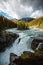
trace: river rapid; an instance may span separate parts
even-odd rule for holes
[[[36,29],[25,30],[19,31],[21,30],[17,30],[17,28],[11,28],[13,29],[8,29],[5,31],[15,33],[19,35],[19,37],[14,41],[12,46],[11,47],[6,49],[4,52],[0,53],[0,65],[8,65],[9,63],[10,52],[11,53],[13,53],[19,56],[22,54],[23,54],[24,51],[29,51],[33,53],[34,53],[34,50],[32,50],[31,45],[32,42],[34,38],[42,37],[43,39],[43,31]]]

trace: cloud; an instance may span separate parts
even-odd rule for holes
[[[12,16],[12,17],[17,18],[19,17],[16,12],[17,7],[16,4],[17,4],[16,0],[10,1],[12,0],[4,0],[0,1],[0,10],[1,10],[7,13]]]
[[[43,9],[43,0],[20,0],[21,4],[25,5],[26,6],[31,6],[35,9]]]
[[[42,11],[38,10],[34,12],[31,14],[31,17],[37,18],[38,17],[43,16],[43,15]]]
[[[14,18],[18,18],[27,17],[32,17],[30,16],[35,17],[39,17],[42,13],[43,11],[43,0],[0,0],[0,10],[1,10],[7,13]],[[38,14],[39,12],[40,14],[40,15]]]

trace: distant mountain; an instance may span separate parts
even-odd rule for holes
[[[0,16],[3,16],[9,19],[12,18],[10,15],[2,11],[0,11]]]
[[[36,19],[30,22],[29,21],[29,26],[32,28],[38,28],[43,29],[43,16],[41,17]]]
[[[34,20],[34,18],[26,17],[24,18],[19,19],[26,22],[28,22]]]

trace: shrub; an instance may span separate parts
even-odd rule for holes
[[[17,25],[17,29],[21,30],[28,29],[28,24],[27,23],[23,21],[19,21]]]

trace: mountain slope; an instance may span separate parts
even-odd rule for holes
[[[3,16],[0,16],[0,30],[11,28],[13,28],[17,27],[17,24],[14,22],[8,19]]]
[[[29,27],[34,28],[38,28],[43,29],[43,16],[41,17],[36,19],[30,22],[29,23]]]

